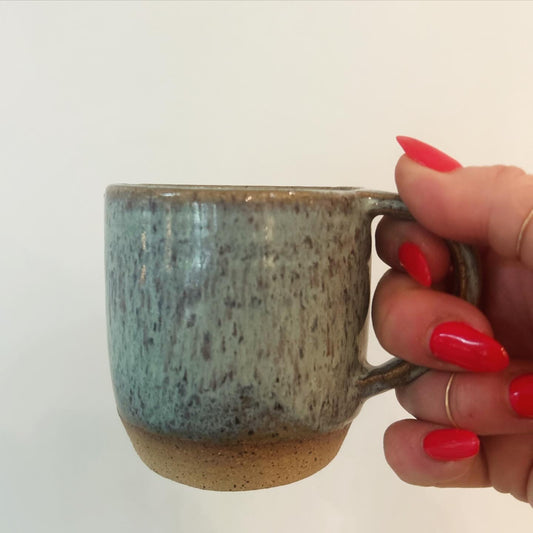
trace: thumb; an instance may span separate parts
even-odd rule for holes
[[[533,177],[517,167],[497,165],[499,166],[457,168],[451,172],[438,172],[415,162],[404,155],[399,161],[396,168],[396,181],[399,193],[413,215],[421,224],[434,233],[445,238],[482,246],[489,246],[497,253],[507,258],[518,258],[528,267],[533,269]]]

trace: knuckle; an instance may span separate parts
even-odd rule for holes
[[[405,306],[406,299],[412,297],[412,291],[414,283],[409,277],[390,269],[379,281],[374,294],[372,306],[372,315],[374,331],[377,338],[384,349],[395,354],[400,342],[399,333],[405,330],[406,313]]]
[[[531,505],[532,507],[533,505],[533,463],[532,463],[529,470],[527,477],[526,485],[525,490],[525,501]]]
[[[452,410],[454,421],[462,428],[469,429],[474,428],[477,416],[476,410],[469,402],[465,402],[462,395],[456,392],[453,397]]]
[[[472,389],[472,382],[471,378],[468,374],[456,373],[454,377],[453,385],[450,389],[450,408],[453,419],[458,426],[464,429],[468,429],[476,431],[479,425],[479,421],[484,419],[484,406],[479,405],[479,401],[473,398]]]
[[[533,194],[533,176],[529,175],[520,167],[508,165],[494,165],[491,169],[486,188],[490,191],[488,203],[488,215],[485,221],[486,225],[486,232],[490,246],[501,255],[508,257],[516,256],[517,240],[521,222],[519,214],[531,210]]]
[[[510,181],[521,177],[526,175],[526,172],[521,168],[517,166],[511,165],[503,165],[499,164],[492,167],[493,173],[493,179],[499,182],[504,182],[506,185]]]
[[[507,491],[513,496],[520,501],[529,503],[533,506],[533,462],[527,470],[526,468],[526,475],[523,483],[519,483],[514,490]]]
[[[391,286],[394,282],[394,275],[393,271],[388,271],[379,281],[375,291],[372,306],[372,313],[374,332],[380,343],[386,350],[390,344],[388,339],[394,316],[395,298],[391,296],[392,287]]]
[[[531,454],[533,440],[531,434],[519,434],[521,435],[490,437],[496,446],[492,448],[493,454],[491,459],[489,453],[489,478],[493,487],[499,492],[511,495],[519,501],[526,502],[533,506],[533,458]],[[509,450],[513,451],[512,459],[508,454]]]

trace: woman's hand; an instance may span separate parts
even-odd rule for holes
[[[384,443],[387,460],[401,479],[417,485],[449,487],[477,487],[490,486],[533,504],[533,220],[533,178],[517,168],[500,166],[462,168],[457,162],[428,146],[408,138],[398,138],[407,153],[399,161],[395,172],[399,194],[421,225],[385,218],[379,225],[376,238],[378,253],[393,268],[380,282],[374,298],[373,317],[376,334],[384,348],[398,357],[433,369],[409,385],[396,391],[400,404],[416,418],[397,422],[386,431]],[[427,289],[428,284],[444,289],[449,281],[450,259],[442,237],[477,245],[481,256],[483,273],[482,301],[479,309],[447,293]],[[453,429],[453,421],[461,430]]]

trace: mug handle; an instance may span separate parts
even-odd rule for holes
[[[378,366],[373,366],[365,361],[365,370],[359,381],[359,385],[365,398],[375,395],[395,387],[407,384],[426,372],[428,368],[415,365],[400,359],[394,359]],[[481,282],[479,258],[475,250],[470,246],[454,241],[446,241],[451,253],[451,257],[454,270],[454,294],[474,305],[478,305],[481,291]],[[365,191],[367,195],[367,212],[371,220],[378,215],[390,215],[400,219],[415,221],[414,217],[410,214],[406,206],[397,194],[377,191]]]

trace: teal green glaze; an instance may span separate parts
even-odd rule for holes
[[[106,285],[110,364],[118,410],[127,422],[155,433],[172,434],[191,439],[223,440],[248,435],[299,434],[304,431],[330,432],[352,421],[365,397],[412,378],[421,371],[400,362],[372,371],[364,361],[369,299],[370,220],[375,213],[375,195],[356,189],[326,189],[146,186],[111,186],[106,193]]]
[[[238,201],[224,194],[221,198],[195,201],[172,195],[138,195],[115,189],[107,197],[106,224],[106,254],[109,336],[112,374],[119,411],[129,422],[155,432],[176,433],[189,438],[234,436],[244,430],[260,434],[275,431],[281,425],[327,430],[341,426],[355,415],[361,396],[354,384],[361,369],[357,354],[364,340],[369,298],[368,265],[370,250],[369,228],[355,194],[348,197],[337,193],[290,199],[287,191],[277,191],[284,199],[263,198],[254,201],[255,190]]]

